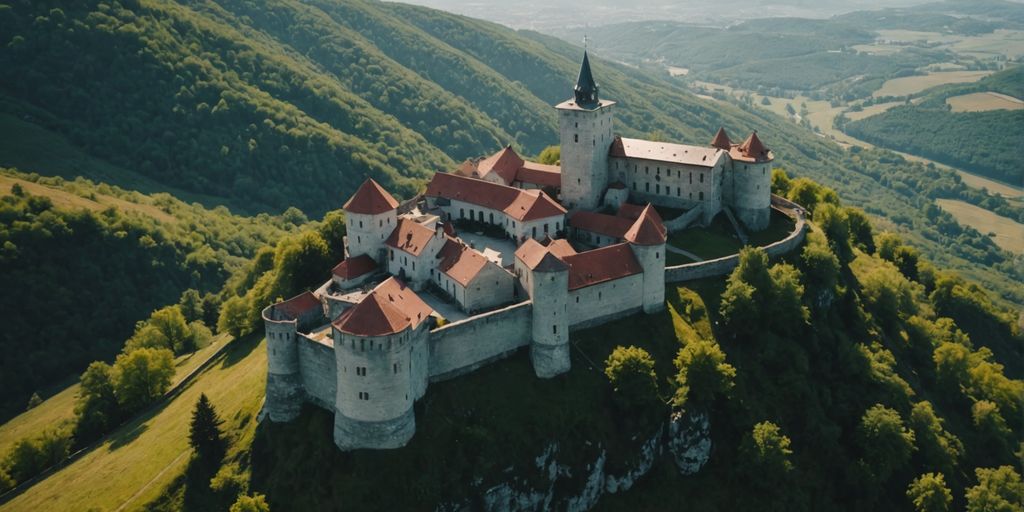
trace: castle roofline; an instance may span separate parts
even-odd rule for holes
[[[665,244],[667,239],[667,230],[660,216],[650,203],[642,211],[640,216],[632,225],[623,237],[629,242],[636,245],[658,245]]]
[[[372,178],[368,178],[344,205],[342,210],[352,213],[374,215],[386,212],[397,208],[399,204],[397,200],[392,196]]]
[[[307,313],[317,308],[323,308],[321,303],[311,291],[305,291],[289,299],[277,303],[271,306],[276,314],[274,320],[295,320]]]
[[[619,137],[615,137],[609,149],[609,156],[614,157],[639,159],[711,168],[717,165],[724,152],[716,148],[644,140]]]
[[[753,131],[742,144],[733,146],[730,152],[732,159],[740,161],[758,163],[769,162],[773,160],[774,156],[770,149],[766,147],[757,135],[757,131]]]
[[[385,241],[384,244],[390,247],[401,250],[413,256],[419,256],[431,240],[435,233],[433,230],[421,224],[410,218],[405,217],[398,220],[398,224]]]
[[[590,105],[579,105],[574,99],[570,99],[556,105],[555,108],[561,110],[590,111],[595,111],[616,104],[616,101],[604,100],[600,100],[594,104]]]
[[[436,173],[428,184],[425,195],[429,197],[438,197],[460,201],[500,211],[518,221],[528,221],[563,215],[568,211],[541,190],[524,190],[481,180],[447,173]]]
[[[415,329],[433,313],[433,309],[421,299],[403,282],[397,278],[391,277],[378,285],[357,304],[346,310],[332,323],[333,327],[343,333],[358,336],[381,336],[395,334],[411,327]]]
[[[377,263],[367,255],[363,254],[352,258],[347,258],[341,262],[332,269],[332,274],[346,280],[350,280],[377,270]]]
[[[642,273],[643,269],[629,245],[625,243],[619,243],[565,257],[563,261],[569,266],[568,287],[570,291]]]

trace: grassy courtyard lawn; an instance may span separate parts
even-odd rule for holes
[[[73,384],[65,387],[46,399],[39,405],[17,416],[0,426],[0,458],[8,453],[14,444],[21,439],[37,435],[45,429],[55,427],[74,418],[74,408],[79,386],[76,379]],[[174,382],[178,382],[197,367],[229,339],[226,335],[218,335],[206,346],[191,354],[186,354],[176,358],[176,374]]]
[[[675,253],[670,251],[666,251],[666,266],[673,266],[686,264],[690,263],[694,263],[695,261],[681,254]]]
[[[709,227],[694,227],[669,235],[668,244],[693,253],[706,260],[718,258],[737,253],[743,245],[737,236],[724,213],[716,216]]]
[[[769,226],[765,229],[757,232],[747,232],[750,245],[757,246],[764,246],[783,239],[792,232],[795,226],[795,221],[787,216],[773,209],[771,213]]]
[[[166,486],[184,472],[191,455],[187,437],[191,412],[200,393],[206,393],[225,423],[222,429],[233,434],[230,458],[242,448],[250,446],[256,425],[255,418],[263,398],[266,372],[265,345],[259,337],[253,336],[234,343],[194,380],[190,382],[182,393],[170,402],[115,431],[105,443],[27,490],[3,506],[3,511],[73,510],[123,510],[135,510],[141,508],[163,491]]]
[[[602,448],[608,450],[607,469],[619,474],[635,449],[664,418],[661,414],[647,421],[616,410],[609,399],[610,387],[603,371],[605,360],[616,345],[636,345],[651,352],[665,399],[671,392],[668,379],[675,373],[672,363],[682,340],[711,333],[699,295],[685,288],[667,288],[668,309],[652,315],[638,314],[592,329],[572,333],[572,372],[550,379],[536,379],[526,350],[454,380],[431,384],[424,399],[415,405],[417,432],[408,445],[397,450],[339,452],[332,443],[332,413],[308,406],[296,421],[286,424],[261,424],[252,453],[252,480],[254,489],[267,495],[272,509],[315,510],[326,508],[361,510],[420,510],[440,502],[462,500],[465,488],[484,489],[510,479],[513,475],[525,478],[528,485],[547,485],[537,469],[537,460],[550,445],[557,444],[555,460],[573,468],[572,476],[556,484],[572,489],[582,488],[586,464],[593,462]],[[379,493],[380,488],[392,488],[402,492]]]

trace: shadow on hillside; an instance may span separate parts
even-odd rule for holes
[[[221,364],[221,368],[228,368],[247,358],[251,352],[256,349],[263,340],[263,333],[258,331],[231,342],[224,355],[224,358]]]
[[[111,437],[110,450],[112,451],[132,443],[143,433],[148,430],[148,425],[146,422],[164,407],[160,407],[133,422]]]

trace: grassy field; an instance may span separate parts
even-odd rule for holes
[[[233,204],[221,198],[188,192],[163,184],[130,170],[119,167],[87,155],[62,135],[4,112],[0,112],[0,167],[12,167],[28,173],[35,172],[47,176],[59,176],[69,179],[82,176],[91,180],[145,193],[167,192],[186,202],[198,202],[209,208],[224,204],[236,212],[247,212],[245,205]]]
[[[189,461],[190,450],[187,439],[188,425],[192,409],[200,393],[206,393],[225,422],[223,429],[235,436],[231,450],[250,445],[256,426],[255,418],[263,398],[266,370],[265,344],[255,336],[236,342],[172,401],[119,429],[101,446],[26,491],[2,507],[4,511],[82,510],[93,508],[104,510],[136,510],[159,495],[166,486],[183,472]]]
[[[56,206],[71,208],[81,208],[93,211],[100,211],[113,207],[126,212],[133,211],[152,217],[158,221],[170,223],[177,222],[175,218],[154,205],[136,203],[108,195],[96,194],[94,198],[82,197],[67,191],[8,176],[0,175],[0,196],[10,194],[12,187],[16,184],[20,185],[25,191],[33,195],[47,197],[51,199]]]
[[[989,58],[1002,55],[1009,59],[1014,60],[1024,57],[1024,31],[1003,29],[997,29],[991,33],[975,36],[962,37],[948,46],[952,51],[965,55],[981,58]]]
[[[946,103],[950,106],[953,112],[976,112],[1005,109],[1008,110],[1015,110],[1024,109],[1024,101],[1007,95],[994,92],[980,92],[950,97],[946,99]]]
[[[854,121],[866,118],[884,112],[893,107],[904,104],[904,102],[898,101],[890,102],[880,103],[864,107],[859,111],[849,111],[845,112],[845,117]]]
[[[959,200],[938,199],[936,203],[955,217],[958,222],[972,227],[985,234],[994,233],[993,241],[1002,248],[1017,254],[1024,254],[1024,225],[981,208]]]
[[[892,96],[905,96],[914,94],[935,86],[946,84],[974,82],[992,73],[992,71],[948,71],[944,72],[935,72],[925,75],[896,78],[886,81],[881,88],[873,93],[873,97]]]
[[[79,385],[75,382],[45,399],[41,404],[17,416],[0,426],[0,457],[7,453],[11,446],[19,440],[36,434],[47,428],[51,428],[74,417],[74,407]],[[206,346],[193,353],[176,357],[176,373],[174,383],[179,382],[217,350],[229,339],[226,335],[218,335]]]

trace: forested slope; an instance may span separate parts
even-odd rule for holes
[[[0,334],[0,348],[6,355],[0,362],[0,385],[6,390],[0,403],[0,419],[23,410],[31,394],[52,389],[54,384],[82,370],[90,361],[106,359],[117,353],[136,325],[158,307],[177,302],[183,291],[193,288],[202,294],[219,291],[229,274],[254,255],[257,248],[274,240],[306,220],[302,214],[294,210],[284,217],[242,218],[223,209],[209,210],[180,202],[166,194],[146,196],[103,185],[22,174],[0,168],[0,291],[0,309],[3,313],[4,328]],[[216,302],[211,313],[216,321]]]
[[[920,103],[903,105],[873,116],[843,124],[842,128],[852,135],[877,145],[918,155],[1017,185],[1024,181],[1021,154],[1014,149],[1024,137],[1024,110],[996,110],[976,112],[952,112],[946,102],[949,97],[978,92],[996,92],[1020,98],[1024,95],[1024,67],[1018,66],[987,77],[974,84],[937,87],[925,92]]]
[[[11,35],[0,54],[3,79],[0,92],[13,100],[0,103],[10,113],[63,134],[93,156],[189,192],[200,192],[260,211],[279,211],[294,204],[313,216],[337,207],[365,176],[374,176],[398,196],[409,197],[430,173],[512,142],[529,155],[557,142],[553,104],[568,96],[579,65],[580,49],[554,38],[410,5],[359,0],[336,0],[248,2],[237,0],[86,2],[74,3],[6,0],[0,11],[0,33]],[[735,138],[757,129],[792,175],[807,175],[840,191],[850,201],[905,232],[938,262],[970,272],[1009,300],[1024,302],[1024,294],[1004,284],[1018,277],[1008,255],[981,234],[962,227],[941,211],[926,216],[933,201],[927,190],[963,190],[953,173],[914,165],[882,152],[853,154],[767,112],[699,98],[660,76],[594,59],[603,97],[617,100],[616,131],[628,136],[656,133],[670,140],[701,143],[724,125]]]

